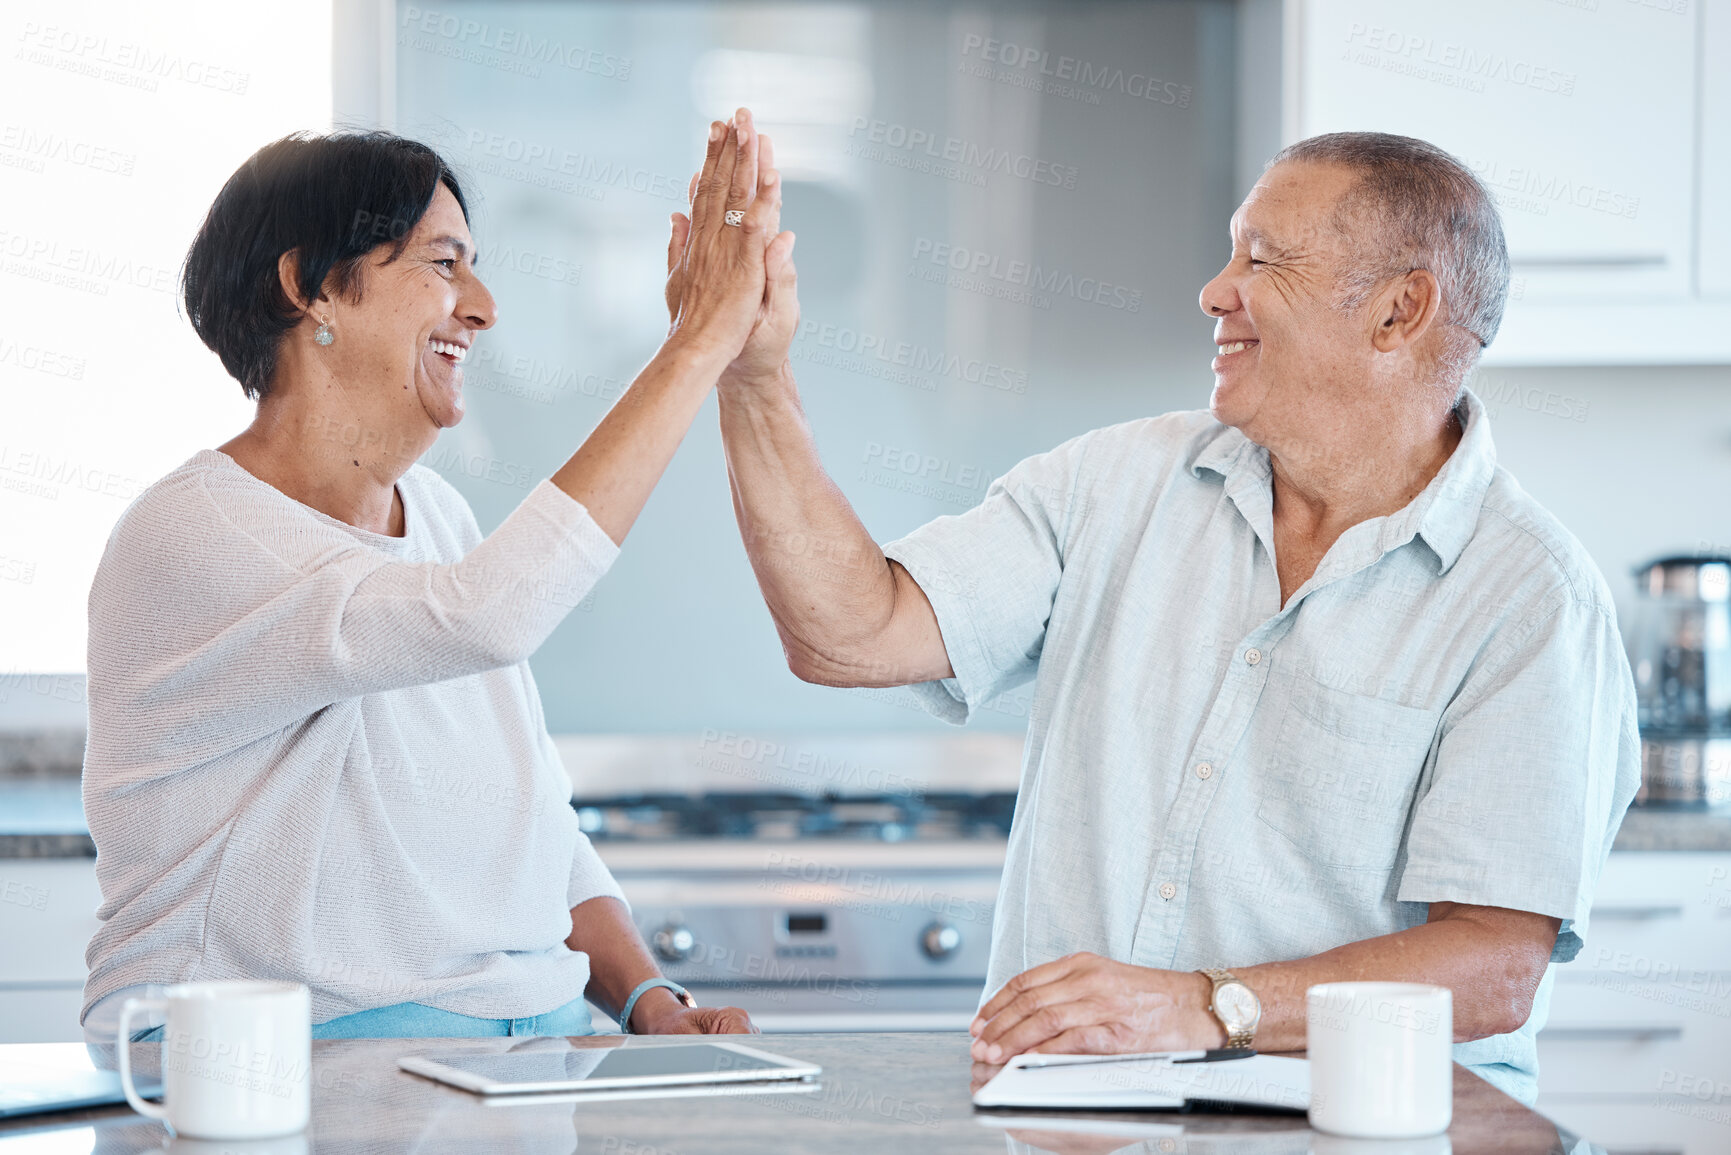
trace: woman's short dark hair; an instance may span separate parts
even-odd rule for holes
[[[309,300],[320,295],[328,278],[344,297],[359,299],[363,258],[382,245],[391,245],[390,260],[398,257],[441,184],[450,190],[467,217],[467,206],[457,178],[441,157],[427,145],[384,132],[346,132],[324,135],[297,133],[262,147],[233,174],[216,197],[188,253],[182,272],[183,305],[194,329],[252,400],[268,394],[283,337],[301,318],[281,286],[278,269],[280,255],[293,249],[299,261],[299,291]]]

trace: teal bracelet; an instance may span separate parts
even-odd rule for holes
[[[631,1014],[640,997],[652,989],[665,988],[673,992],[678,999],[688,1007],[695,1007],[695,1000],[685,988],[670,980],[658,977],[644,981],[636,987],[626,1001],[622,1009],[619,1020],[621,1031],[626,1034],[634,1033],[630,1025]]]

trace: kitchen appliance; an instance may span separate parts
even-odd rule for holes
[[[667,976],[691,990],[702,1005],[740,1005],[766,1031],[903,1030],[961,1029],[972,1019],[984,986],[993,912],[1015,798],[1011,792],[825,794],[717,791],[575,798],[579,820],[624,891],[636,922]]]
[[[1642,748],[1643,778],[1636,804],[1702,807],[1731,806],[1731,556],[1681,556],[1658,559],[1635,572],[1639,595],[1627,643],[1636,684]]]

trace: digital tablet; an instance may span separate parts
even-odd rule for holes
[[[707,1043],[575,1048],[560,1050],[533,1050],[498,1053],[479,1052],[401,1057],[397,1062],[401,1069],[483,1095],[529,1094],[799,1080],[815,1078],[822,1068],[733,1043]]]
[[[0,1046],[0,1118],[121,1103],[126,1102],[115,1071],[98,1068],[92,1061],[90,1050],[84,1043],[57,1043],[49,1044],[20,1044]],[[158,1080],[139,1077],[134,1081],[141,1096],[148,1097],[161,1093]]]

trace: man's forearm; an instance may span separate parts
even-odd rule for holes
[[[1258,995],[1264,1011],[1254,1045],[1265,1051],[1299,1050],[1306,1044],[1306,989],[1319,983],[1357,981],[1409,982],[1448,987],[1453,993],[1454,1041],[1462,1042],[1517,1030],[1527,1019],[1555,937],[1556,920],[1526,913],[1488,908],[1456,909],[1454,913],[1403,931],[1352,943],[1307,958],[1232,970]],[[1510,936],[1510,922],[1541,920],[1552,929],[1542,944],[1532,936]],[[1205,1000],[1212,986],[1199,976]]]
[[[735,383],[724,378],[718,390],[721,428],[735,511],[750,560],[795,672],[804,679],[838,685],[897,685],[937,674],[881,668],[868,656],[871,640],[882,635],[894,614],[898,585],[889,562],[822,466],[790,372],[786,368],[774,382]]]
[[[1263,1008],[1253,1045],[1261,1051],[1300,1051],[1306,1046],[1306,990],[1315,984],[1350,981],[1415,982],[1451,988],[1456,1042],[1514,1031],[1530,1017],[1534,993],[1543,977],[1560,922],[1555,918],[1509,909],[1438,902],[1431,904],[1430,922],[1400,932],[1355,942],[1301,960],[1242,967],[1220,960],[1257,995]],[[977,1037],[972,1049],[975,1060],[992,1064],[1031,1049],[1111,1053],[1220,1047],[1227,1038],[1220,1021],[1208,1012],[1213,984],[1201,974],[1137,966],[1083,952],[1037,966],[1014,977],[984,1005],[970,1028]]]

